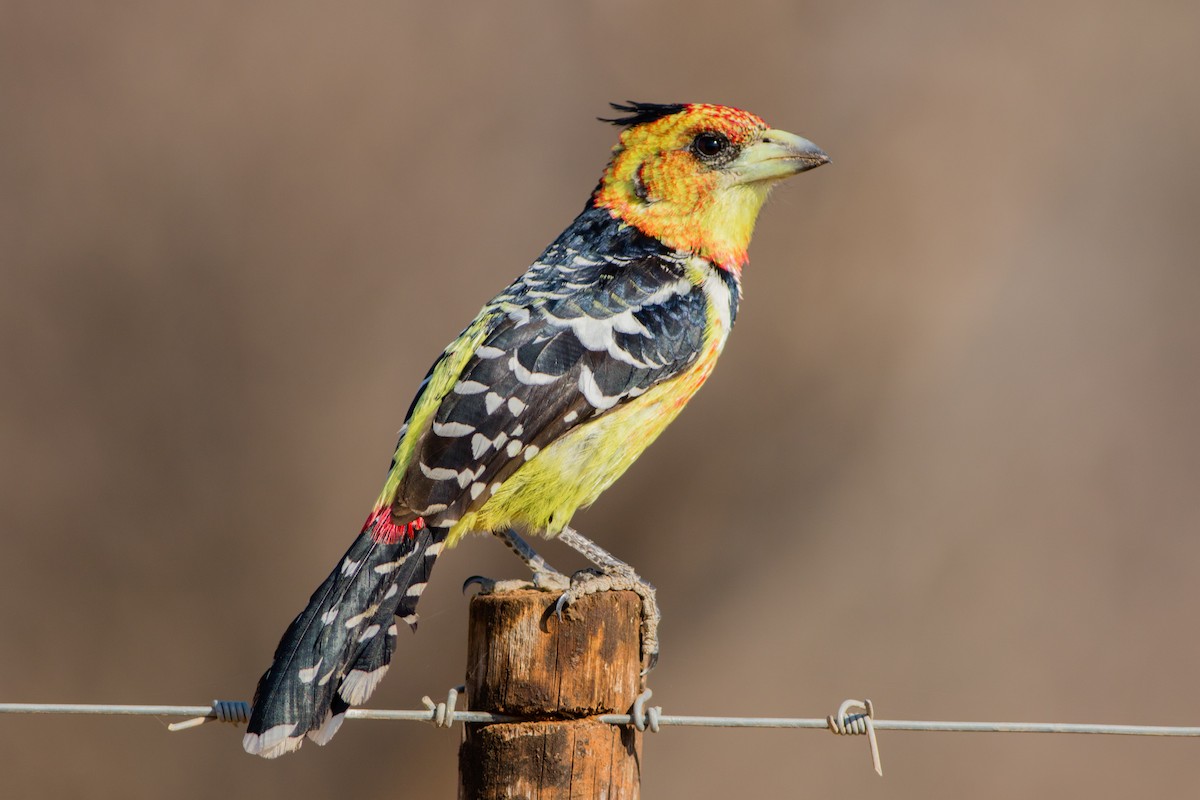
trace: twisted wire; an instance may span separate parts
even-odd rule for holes
[[[436,703],[428,696],[422,697],[422,701],[426,708],[431,714],[430,722],[437,728],[451,728],[456,718],[456,706],[459,693],[465,691],[465,686],[459,686],[450,689],[446,701],[441,703]]]
[[[213,721],[239,724],[248,722],[250,713],[250,705],[243,701],[230,701],[214,700],[208,712],[201,716],[168,725],[168,730],[173,732],[198,726]]]
[[[882,777],[882,770],[877,739],[875,733],[873,715],[874,717],[873,703],[868,699],[862,701],[847,699],[840,706],[837,714],[827,717],[827,726],[835,735],[866,735],[869,740],[873,766],[876,773]],[[854,708],[862,709],[862,713],[847,716],[847,712]]]
[[[653,696],[652,690],[646,689],[635,700],[629,716],[632,724],[640,733],[649,730],[653,733],[658,733],[660,728],[662,710],[660,706],[646,707],[645,703]]]

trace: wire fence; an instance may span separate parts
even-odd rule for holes
[[[898,720],[876,718],[871,700],[845,700],[836,714],[821,718],[672,715],[662,713],[661,707],[646,705],[652,693],[646,690],[637,700],[629,713],[598,715],[595,721],[655,732],[666,727],[813,729],[828,730],[840,735],[866,735],[870,741],[873,766],[882,775],[876,730],[928,732],[1080,734],[1169,737],[1200,737],[1200,726],[1172,726],[1093,723],[973,721]],[[187,729],[211,721],[242,723],[248,719],[250,708],[244,701],[214,701],[210,706],[20,703],[0,703],[0,714],[47,714],[121,716],[184,717],[191,719],[169,725],[171,731]],[[428,697],[423,698],[425,708],[407,710],[351,709],[346,712],[346,719],[424,722],[447,728],[456,723],[507,723],[529,721],[523,717],[456,709],[460,687],[450,690],[446,701],[436,703]]]
[[[931,732],[1092,734],[1173,737],[1200,737],[1200,726],[1171,726],[1094,723],[900,720],[872,717],[875,730]],[[124,705],[102,704],[0,703],[0,714],[47,714],[117,716],[192,717],[206,721],[245,721],[222,718],[211,705]],[[828,718],[806,718],[675,715],[661,713],[657,715],[658,726],[752,728],[829,729]],[[353,709],[346,712],[346,719],[428,722],[437,723],[437,709],[428,708],[407,710]],[[455,710],[452,722],[473,723],[505,723],[529,721],[525,718],[486,712]],[[617,725],[637,725],[633,714],[606,714],[595,717],[597,721]],[[240,701],[217,701],[248,706]],[[184,729],[182,722],[175,729]]]

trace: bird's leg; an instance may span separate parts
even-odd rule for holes
[[[567,576],[548,564],[544,558],[534,550],[532,546],[513,529],[508,528],[498,534],[509,548],[523,561],[533,574],[533,587],[548,590],[561,590],[569,586],[570,580]]]
[[[530,544],[513,529],[506,529],[502,531],[493,531],[494,535],[501,539],[517,557],[521,559],[533,574],[532,581],[518,580],[495,580],[479,576],[473,576],[464,583],[464,590],[472,584],[479,585],[483,593],[491,593],[531,588],[546,591],[566,591],[571,585],[570,578],[549,565],[541,555],[536,552]]]
[[[556,605],[556,610],[561,617],[562,610],[582,597],[596,592],[626,590],[635,592],[642,599],[642,654],[646,673],[656,665],[659,650],[657,630],[661,616],[656,600],[656,592],[654,587],[641,578],[630,565],[621,561],[570,527],[565,527],[557,538],[581,554],[599,568],[599,572],[583,571],[573,576],[570,587],[561,595]]]

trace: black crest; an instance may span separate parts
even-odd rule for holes
[[[613,118],[597,118],[601,121],[624,127],[629,127],[649,123],[680,112],[686,108],[686,104],[662,104],[627,101],[628,104],[610,103],[611,108],[629,115]]]

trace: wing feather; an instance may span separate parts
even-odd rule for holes
[[[567,270],[550,266],[533,271],[496,300],[507,313],[494,315],[495,323],[462,367],[457,385],[445,393],[415,445],[399,486],[398,499],[415,511],[444,506],[443,519],[456,519],[485,503],[492,487],[502,482],[529,458],[572,429],[609,412],[694,364],[703,349],[708,304],[702,288],[689,280],[684,263],[657,256],[648,256],[627,262],[596,264]]]

